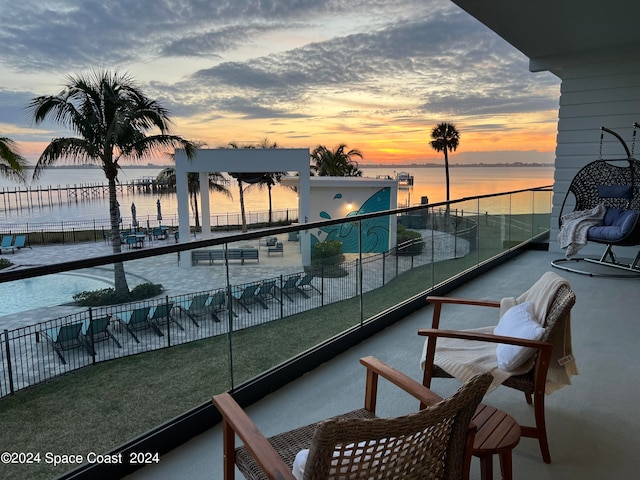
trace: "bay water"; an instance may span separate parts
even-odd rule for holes
[[[31,201],[18,201],[12,192],[26,188],[0,177],[0,190],[3,194],[0,200],[0,223],[44,223],[66,221],[108,219],[108,199],[106,195],[77,197],[58,204],[56,192],[52,202],[45,193],[31,195]],[[553,166],[451,166],[450,171],[450,199],[455,199],[549,185],[553,183]],[[419,204],[426,196],[431,203],[445,201],[446,195],[444,167],[365,167],[361,168],[364,177],[394,176],[401,170],[414,175],[413,187],[398,189],[398,203],[399,207]],[[130,217],[131,204],[135,203],[137,218],[157,218],[157,200],[161,201],[163,216],[175,216],[177,212],[176,194],[152,194],[124,188],[118,195],[122,217]],[[32,190],[72,186],[106,184],[103,171],[98,168],[51,168],[44,171],[40,178],[29,185]],[[216,193],[210,193],[210,207],[212,215],[236,214],[240,211],[238,186],[234,179],[229,179],[228,188],[233,198]],[[245,208],[247,212],[266,212],[269,207],[268,189],[253,186],[245,190]],[[297,209],[298,201],[297,193],[287,187],[276,185],[272,190],[273,210]],[[145,178],[155,178],[164,167],[160,166],[136,167],[123,167],[118,179],[124,184]]]

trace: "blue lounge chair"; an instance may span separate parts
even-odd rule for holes
[[[108,328],[111,321],[111,315],[104,315],[104,316],[85,319],[82,323],[81,334],[81,339],[85,347],[91,356],[95,356],[95,351],[94,346],[96,342],[111,339],[120,349],[122,346]]]
[[[278,285],[278,288],[282,293],[285,296],[292,302],[294,301],[291,295],[294,294],[299,294],[306,298],[310,298],[303,289],[298,286],[301,276],[297,274],[288,277]]]
[[[18,235],[15,237],[15,241],[12,246],[14,248],[21,249],[27,247],[26,242],[26,236],[24,235]],[[29,248],[31,248],[30,245]]]
[[[13,235],[4,235],[1,242],[0,247],[0,251],[11,249],[12,253],[14,253],[13,240]]]
[[[273,299],[280,303],[281,303],[280,299],[273,293],[276,289],[276,280],[269,280],[261,283],[258,289],[255,294],[257,298],[261,300],[266,304],[266,301]]]
[[[304,290],[306,287],[310,287],[310,288],[315,290],[319,293],[322,293],[310,282],[314,279],[314,274],[312,273],[306,273],[304,277],[302,278],[298,284],[298,287]]]
[[[251,310],[249,310],[248,305],[255,303],[260,304],[264,309],[268,309],[268,307],[264,301],[260,297],[256,295],[260,285],[256,283],[245,286],[241,291],[239,295],[235,294],[231,294],[236,301],[241,306],[248,312],[251,313]]]
[[[152,307],[147,306],[143,307],[140,307],[130,311],[124,311],[117,314],[117,317],[120,322],[131,335],[137,343],[141,343],[135,333],[136,331],[140,331],[145,329],[152,328],[158,336],[163,336],[163,333],[159,330],[157,326],[149,321],[149,312]]]
[[[203,294],[198,294],[189,299],[177,303],[178,308],[191,319],[194,324],[199,327],[199,325],[196,319],[198,317],[209,315],[216,322],[221,322],[213,310],[213,306],[211,306],[211,295],[207,293],[201,293]]]
[[[51,345],[63,364],[66,364],[66,360],[62,352],[68,350],[84,346],[79,336],[82,328],[82,322],[77,322],[72,324],[50,328],[43,331],[45,337]]]
[[[207,306],[212,309],[212,313],[217,315],[217,312],[228,312],[227,295],[224,290],[219,290],[212,295],[211,295],[209,301],[208,299]],[[238,315],[234,312],[232,312],[233,316],[237,317]]]
[[[159,332],[159,327],[164,324],[168,324],[172,322],[176,324],[181,330],[184,330],[183,326],[175,318],[171,313],[175,302],[168,302],[166,303],[162,303],[156,306],[151,308],[149,315],[149,320],[151,324],[155,326]]]

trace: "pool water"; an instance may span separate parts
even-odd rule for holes
[[[71,273],[56,274],[9,282],[0,284],[0,316],[13,314],[36,308],[55,306],[72,302],[74,294],[84,291],[103,289],[113,286],[112,282],[98,277]]]

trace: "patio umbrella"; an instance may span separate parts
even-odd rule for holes
[[[157,202],[157,219],[159,222],[163,220],[162,219],[161,204],[160,199],[158,199]]]
[[[132,225],[133,227],[137,227],[138,226],[138,222],[136,216],[136,208],[135,203],[132,203],[131,206],[132,221]]]

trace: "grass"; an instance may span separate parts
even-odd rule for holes
[[[231,387],[229,348],[229,337],[223,336],[98,364],[75,372],[0,400],[1,451],[40,452],[42,460],[40,464],[24,465],[4,465],[0,472],[0,479],[26,478],[47,479],[57,477],[75,466],[63,465],[55,467],[44,462],[44,453],[85,455],[90,452],[104,453],[210,399],[213,394],[227,390]],[[237,332],[232,335],[234,383],[238,384],[356,324],[360,316],[360,302],[357,297]],[[498,233],[488,226],[482,228],[479,254],[416,268],[390,281],[383,287],[363,295],[365,319],[423,291],[430,286],[474,265],[478,259],[490,258],[501,250]]]

